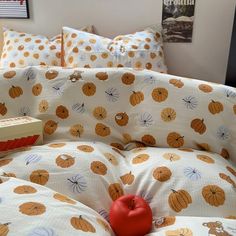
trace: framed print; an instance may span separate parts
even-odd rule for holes
[[[163,33],[164,42],[171,42],[175,43],[179,42],[186,43],[191,43],[192,41],[193,28],[194,18],[195,4],[196,0],[163,0],[163,13],[162,17]]]
[[[28,0],[0,0],[0,18],[10,18],[25,19],[29,18],[29,13]]]

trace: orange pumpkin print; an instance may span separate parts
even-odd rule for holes
[[[84,132],[84,129],[82,125],[80,124],[75,124],[77,125],[73,125],[72,128],[71,126],[69,131],[70,133],[73,137],[81,137]]]
[[[165,167],[159,167],[157,168],[153,171],[153,175],[154,179],[155,179],[161,182],[164,182],[170,179],[172,174],[171,170],[169,168]]]
[[[174,109],[170,108],[166,108],[164,109],[163,109],[161,113],[161,117],[164,122],[169,122],[174,121],[176,117],[176,113]]]
[[[110,226],[104,221],[98,218],[96,219],[98,224],[106,231],[109,232],[110,230]]]
[[[218,114],[224,110],[223,104],[217,101],[212,100],[209,104],[208,106],[208,110],[209,110],[211,114],[216,115],[214,114]]]
[[[85,232],[95,233],[96,231],[96,230],[92,224],[89,221],[85,220],[81,215],[78,217],[72,217],[70,221],[72,226],[77,230],[79,230]]]
[[[54,143],[47,145],[52,148],[60,148],[65,146],[67,144],[63,143]]]
[[[42,204],[37,202],[28,202],[26,203],[25,203],[19,206],[19,211],[23,214],[30,216],[42,215],[43,214],[46,212],[46,208],[45,205]]]
[[[77,149],[84,152],[90,153],[94,151],[94,148],[92,146],[86,145],[80,145],[76,147],[78,148]]]
[[[50,135],[52,135],[56,130],[58,126],[58,125],[59,124],[52,120],[50,120],[46,122],[44,126],[44,133]]]
[[[126,145],[127,144],[132,141],[132,138],[130,134],[126,133],[124,133],[123,135],[122,133],[123,141]]]
[[[235,171],[232,167],[228,166],[226,167],[229,172],[236,177],[236,169]]]
[[[96,92],[96,88],[95,84],[90,82],[91,83],[85,83],[82,88],[83,93],[87,96],[93,96]]]
[[[17,86],[12,86],[9,90],[9,96],[14,99],[21,96],[22,94],[23,96],[23,91],[21,87]]]
[[[117,153],[118,151],[119,150],[124,150],[124,146],[120,143],[111,143],[110,146],[114,147],[113,149],[113,151],[115,147],[116,150]]]
[[[178,88],[182,88],[184,85],[184,83],[180,80],[182,79],[171,79],[170,78],[169,83]]]
[[[155,227],[158,228],[166,227],[174,224],[176,220],[175,216],[165,216],[167,217],[162,217],[158,218],[155,222]]]
[[[106,158],[112,165],[117,166],[118,164],[117,158],[112,154],[110,153],[105,153],[103,154]]]
[[[7,113],[7,106],[6,108],[5,103],[0,103],[0,115],[5,116]]]
[[[34,187],[27,185],[21,185],[23,186],[19,186],[14,189],[14,193],[19,194],[33,194],[37,192],[37,191]]]
[[[163,156],[165,159],[171,161],[171,162],[180,160],[182,158],[180,156],[174,153],[165,153]]]
[[[213,159],[210,157],[206,155],[197,155],[197,158],[200,160],[209,164],[211,164],[215,163],[214,159]]]
[[[213,89],[210,85],[206,84],[200,84],[198,88],[200,88],[198,89],[205,93],[209,93],[213,91]]]
[[[170,133],[169,133],[167,137],[167,142],[169,146],[175,148],[179,148],[184,145],[184,136],[182,136],[178,133],[174,132]]]
[[[69,112],[67,108],[65,106],[61,105],[57,107],[56,110],[56,114],[59,118],[64,119],[68,118],[69,114]]]
[[[55,193],[53,197],[55,198],[53,199],[59,200],[59,201],[74,205],[76,204],[76,201],[73,200],[64,195],[57,193]]]
[[[191,229],[187,228],[179,228],[181,229],[173,230],[169,230],[165,232],[165,236],[193,236],[193,233]]]
[[[10,159],[1,160],[0,158],[0,167],[7,165],[11,162],[12,162],[13,159],[10,158]]]
[[[61,167],[62,168],[68,168],[74,165],[75,163],[75,158],[69,155],[63,154],[64,155],[60,155],[56,158],[56,162],[57,166]]]
[[[95,61],[97,58],[97,56],[95,55],[91,55],[90,58],[91,61]]]
[[[194,119],[193,121],[192,119],[191,126],[191,127],[193,130],[201,135],[205,133],[207,128],[206,127],[205,122],[204,124],[204,119]]]
[[[233,179],[229,176],[223,173],[219,173],[220,178],[232,185],[235,189],[236,187],[236,182],[232,180]]]
[[[98,136],[105,137],[110,135],[111,133],[111,131],[109,127],[101,123],[98,123],[95,128],[95,132]]]
[[[194,152],[193,149],[189,148],[179,148],[178,150],[185,152]]]
[[[50,70],[46,72],[45,75],[46,79],[51,80],[55,79],[58,75],[59,74],[58,71],[54,70]]]
[[[125,73],[123,74],[121,79],[124,84],[126,85],[130,85],[134,83],[135,79],[135,75],[132,73],[126,72],[128,73]]]
[[[106,118],[107,116],[107,112],[105,108],[100,106],[98,107],[96,107],[93,111],[93,116],[98,120],[102,120]]]
[[[36,170],[32,172],[29,178],[30,178],[30,181],[37,184],[42,185],[46,185],[49,179],[49,175],[48,171],[44,170]]]
[[[196,143],[197,147],[201,150],[210,152],[211,150],[211,148],[209,144],[205,143]]]
[[[148,63],[146,63],[145,67],[147,68],[145,69],[151,70],[152,69],[152,65],[149,61]]]
[[[119,183],[115,183],[110,185],[109,186],[108,191],[110,196],[113,201],[117,200],[120,197],[124,195],[124,193],[123,189]]]
[[[3,77],[6,79],[11,79],[16,76],[16,72],[12,70],[10,71],[8,71],[3,74]]]
[[[98,79],[103,81],[108,79],[108,75],[107,72],[99,72],[97,73],[96,74],[96,78],[98,78]]]
[[[96,161],[92,162],[90,167],[93,173],[100,175],[106,175],[107,173],[107,168],[105,164],[99,161]]]
[[[143,143],[144,143],[149,146],[155,146],[156,144],[156,139],[151,135],[144,135],[141,139]]]
[[[165,101],[168,97],[168,90],[164,88],[157,88],[152,91],[152,96],[153,100],[160,103]]]
[[[48,110],[49,106],[49,102],[48,104],[47,100],[42,100],[39,104],[38,109],[40,113],[44,113]]]
[[[225,200],[225,193],[223,189],[216,185],[207,185],[209,186],[205,186],[202,190],[202,195],[205,201],[212,206],[218,207],[224,204]]]
[[[0,224],[0,235],[3,236],[7,236],[9,232],[9,228],[8,225],[12,224],[10,223],[6,223],[4,224]]]
[[[10,173],[12,172],[6,173],[4,172],[2,176],[7,177],[11,177],[16,178],[16,175],[14,173]]]
[[[190,194],[187,191],[183,190],[179,190],[177,191],[172,189],[172,193],[169,195],[168,202],[171,209],[176,212],[179,212],[188,207],[188,205],[192,203],[192,199]]]
[[[230,159],[230,155],[227,149],[223,148],[221,151],[220,155],[225,159],[228,160]]]
[[[132,164],[140,164],[147,161],[150,157],[148,154],[141,154],[139,155],[134,158],[133,157]]]
[[[124,185],[131,185],[134,181],[135,178],[131,171],[129,173],[125,174],[120,177],[121,180]]]
[[[117,113],[115,116],[115,120],[118,125],[121,126],[125,126],[127,125],[129,121],[129,116],[124,112],[120,112],[122,113]]]
[[[137,92],[133,91],[133,93],[130,97],[130,104],[133,106],[135,106],[139,104],[143,101],[144,101],[144,94],[140,91]]]
[[[236,115],[236,103],[233,107],[234,114]]]
[[[39,83],[35,85],[32,87],[32,92],[34,96],[39,96],[41,93],[43,88],[41,84]]]

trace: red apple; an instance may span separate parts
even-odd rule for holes
[[[146,201],[142,198],[138,196],[132,195],[127,195],[119,198],[115,201],[113,203],[110,210],[110,223],[113,230],[117,236],[143,236],[148,233],[151,229],[152,225],[152,212],[150,207]]]

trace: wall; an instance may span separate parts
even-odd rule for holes
[[[161,22],[162,0],[66,0],[30,0],[31,16],[31,20],[1,20],[0,25],[6,25],[15,29],[36,33],[46,34],[49,36],[59,33],[63,25],[79,28],[81,26],[91,24],[95,25],[99,34],[110,37],[118,34],[129,33],[134,31],[156,23]],[[196,10],[193,43],[189,44],[165,44],[167,63],[171,74],[186,76],[220,83],[224,83],[232,28],[234,11],[236,0],[196,0]]]

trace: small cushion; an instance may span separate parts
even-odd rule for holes
[[[4,28],[4,36],[3,49],[1,58],[0,63],[0,67],[21,67],[37,65],[42,65],[61,66],[61,34],[58,35],[50,39],[45,36],[26,33],[24,32],[20,32]],[[93,26],[89,26],[81,29],[82,30],[90,32],[93,32]]]
[[[160,28],[154,27],[150,27],[143,31],[132,34],[118,36],[113,39],[111,39],[73,29],[67,27],[63,27],[63,49],[64,49],[62,66],[71,67],[85,67],[89,68],[110,67],[128,67],[149,69],[160,72],[165,73],[167,72],[167,70],[164,59],[163,45]]]

